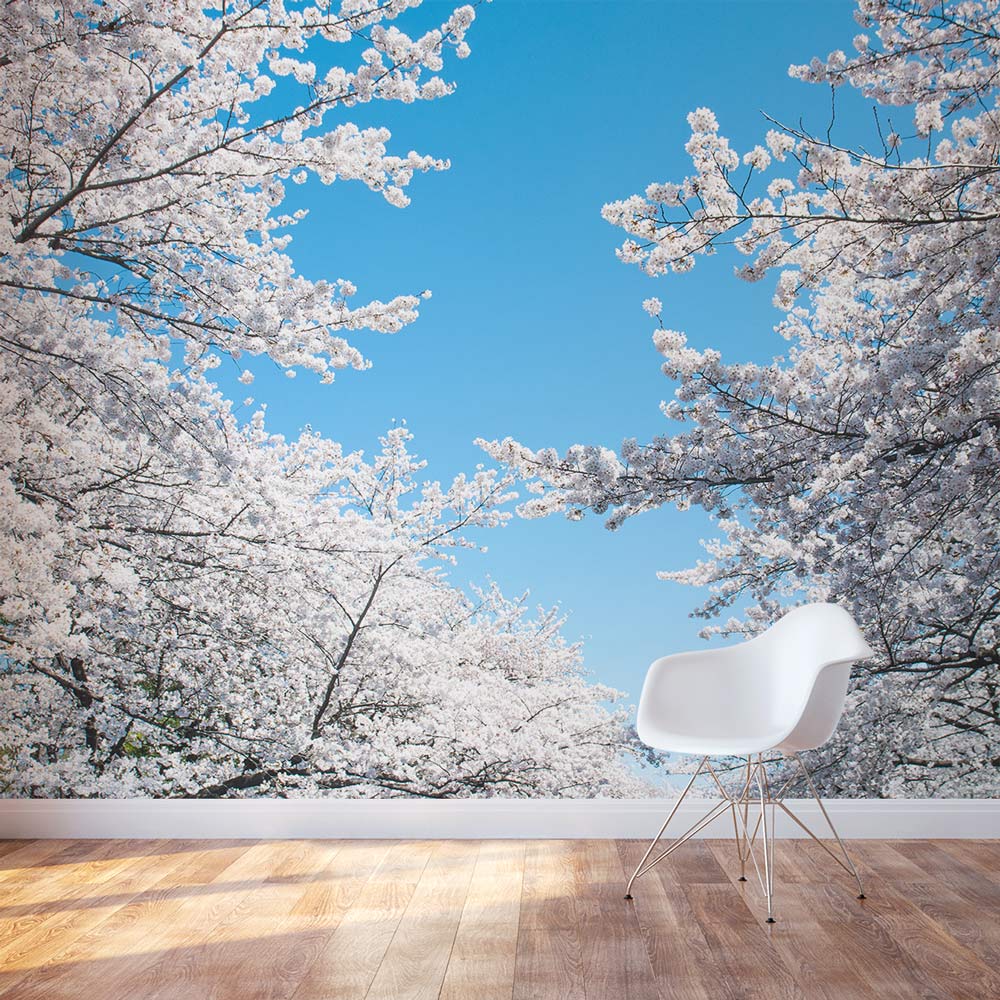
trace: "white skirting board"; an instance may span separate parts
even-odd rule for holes
[[[669,800],[503,800],[439,800],[231,799],[215,800],[87,799],[0,799],[0,838],[215,838],[238,839],[277,838],[433,839],[507,838],[649,838],[655,833],[673,802]],[[1000,838],[1000,799],[826,800],[829,811],[842,836],[853,838]],[[709,808],[712,800],[686,800],[666,833],[679,835]],[[788,800],[789,807],[820,836],[827,835],[822,815],[813,800]],[[728,809],[699,836],[730,837],[734,831]],[[779,809],[776,833],[780,836],[805,836]]]

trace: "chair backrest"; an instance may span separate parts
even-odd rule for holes
[[[794,727],[784,744],[796,750],[820,746],[832,735],[843,711],[852,663],[874,654],[851,616],[843,607],[829,603],[815,603],[792,609],[764,633],[747,644],[753,648],[755,666],[766,673],[770,710],[775,724]]]

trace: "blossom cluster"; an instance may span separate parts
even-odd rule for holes
[[[736,272],[749,281],[772,275],[785,350],[769,364],[730,362],[660,323],[653,336],[667,376],[677,384],[663,414],[684,427],[643,444],[626,440],[617,455],[601,447],[576,445],[562,455],[509,440],[483,443],[489,453],[527,481],[534,494],[523,514],[607,512],[610,526],[654,507],[699,505],[715,519],[720,534],[697,567],[662,573],[667,580],[709,588],[698,614],[717,621],[705,631],[754,634],[798,600],[836,600],[850,607],[877,653],[856,677],[848,720],[819,758],[824,791],[852,795],[996,795],[1000,784],[1000,709],[996,695],[1000,672],[1000,323],[998,149],[1000,13],[992,2],[918,4],[898,0],[860,0],[854,56],[838,52],[791,69],[792,76],[826,86],[855,88],[876,104],[877,142],[855,149],[797,127],[776,127],[740,158],[708,109],[690,115],[692,175],[606,205],[603,216],[627,233],[619,257],[653,275],[690,269],[701,255],[734,248],[747,259]]]
[[[309,431],[290,441],[269,431],[261,409],[246,422],[210,381],[219,363],[265,353],[291,376],[304,368],[328,380],[338,368],[367,363],[344,334],[360,328],[393,332],[412,321],[428,292],[354,305],[357,288],[347,279],[308,281],[293,268],[286,232],[302,215],[281,213],[286,180],[357,181],[400,206],[414,172],[445,168],[442,159],[389,153],[390,133],[338,119],[358,102],[432,100],[452,90],[440,74],[449,51],[464,59],[474,10],[466,5],[412,39],[395,22],[420,4],[414,0],[314,5],[283,0],[236,0],[219,10],[183,0],[168,5],[82,0],[72,4],[10,3],[0,13],[0,202],[0,521],[4,530],[0,577],[0,788],[7,794],[34,796],[444,796],[644,794],[646,786],[624,762],[635,743],[617,692],[586,679],[579,647],[565,641],[560,613],[506,598],[493,586],[468,597],[444,572],[473,533],[504,524],[511,480],[485,468],[445,484],[427,481],[402,426],[390,430],[370,457]],[[336,45],[354,62],[329,66]]]

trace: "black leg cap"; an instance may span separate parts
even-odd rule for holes
[[[768,924],[772,924],[776,923],[776,921],[773,917],[769,917],[765,920]]]
[[[746,877],[741,875],[738,879],[738,881],[742,882],[746,882],[747,881]]]
[[[630,894],[626,894],[624,897],[625,900],[632,900],[634,897]]]
[[[867,898],[865,894],[864,893],[860,893],[856,898],[860,900],[863,900]]]

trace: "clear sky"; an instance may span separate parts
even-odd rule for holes
[[[289,252],[307,277],[348,278],[358,285],[358,300],[432,289],[419,320],[396,336],[360,333],[354,341],[375,364],[370,371],[341,373],[332,387],[301,371],[293,382],[260,362],[252,394],[267,405],[271,429],[291,436],[307,423],[350,448],[372,450],[391,421],[405,419],[432,478],[445,480],[486,460],[472,440],[510,435],[535,447],[597,442],[616,448],[624,437],[647,438],[664,428],[657,405],[672,392],[651,342],[652,323],[640,306],[652,294],[664,301],[664,321],[700,347],[713,345],[729,360],[768,359],[784,347],[772,328],[779,318],[770,303],[773,281],[748,285],[733,277],[733,258],[701,261],[691,274],[653,280],[616,260],[613,250],[625,235],[600,219],[602,204],[688,173],[686,113],[699,106],[711,107],[736,148],[746,151],[770,128],[759,112],[824,130],[829,119],[830,92],[788,78],[787,66],[840,47],[848,51],[857,30],[850,3],[837,0],[694,2],[598,2],[497,0],[481,8],[470,36],[471,58],[449,61],[445,75],[459,84],[453,97],[412,106],[374,105],[350,114],[351,120],[390,126],[395,152],[418,151],[452,159],[450,171],[418,176],[409,188],[413,204],[400,211],[357,184],[289,186],[290,207],[308,207],[310,217],[296,228]],[[485,537],[490,552],[465,556],[451,575],[460,586],[492,577],[510,594],[530,589],[532,602],[561,606],[570,614],[567,635],[584,639],[587,662],[596,678],[637,696],[651,659],[702,643],[689,613],[700,601],[697,590],[656,580],[656,570],[689,566],[701,553],[698,539],[713,536],[712,526],[700,511],[647,513],[611,534],[599,519],[518,521]],[[858,102],[838,108],[866,125],[871,112]],[[248,391],[224,375],[222,385],[238,400]]]

